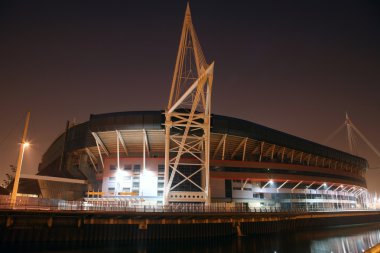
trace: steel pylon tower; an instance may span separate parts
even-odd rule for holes
[[[207,64],[195,31],[193,26],[189,4],[187,5],[173,77],[169,101],[165,113],[165,129],[166,133],[165,146],[165,179],[164,202],[166,204],[176,202],[198,202],[209,203],[210,197],[209,180],[210,134],[211,96],[214,64]]]
[[[357,148],[356,141],[353,129],[353,125],[349,117],[347,111],[346,114],[345,123],[347,130],[348,143],[349,149],[351,154],[357,155]]]
[[[325,143],[327,143],[341,131],[345,126],[347,129],[348,143],[349,149],[351,154],[356,155],[357,155],[357,140],[356,133],[364,143],[367,144],[370,149],[379,157],[380,157],[380,151],[376,149],[376,148],[364,135],[355,125],[351,120],[348,115],[348,113],[346,113],[346,117],[344,123],[329,136],[325,141]]]

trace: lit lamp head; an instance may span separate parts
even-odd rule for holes
[[[117,168],[115,175],[116,181],[118,181],[122,180],[122,178],[124,174],[123,172],[125,172],[119,168]]]
[[[153,174],[152,171],[148,170],[150,169],[146,167],[144,169],[143,167],[142,176],[146,177],[150,177],[154,175]]]
[[[23,145],[25,147],[27,147],[31,144],[28,142],[24,142]]]

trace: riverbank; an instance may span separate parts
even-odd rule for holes
[[[223,212],[218,213],[160,212],[123,212],[119,211],[113,212],[85,211],[55,210],[0,210],[0,231],[2,235],[1,242],[5,244],[30,243],[54,243],[67,242],[82,243],[116,241],[136,241],[182,239],[198,238],[202,239],[223,237],[265,234],[312,229],[331,226],[359,224],[380,222],[380,211],[332,212]]]

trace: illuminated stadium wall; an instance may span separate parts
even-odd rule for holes
[[[368,165],[365,159],[244,120],[223,116],[213,115],[211,124],[210,181],[212,202],[246,203],[250,207],[270,206],[288,208],[306,207],[311,208],[348,208],[361,206],[366,196],[366,183],[364,177]],[[149,111],[145,112],[125,112],[91,115],[89,121],[69,127],[49,148],[43,156],[39,169],[39,175],[44,175],[87,180],[88,185],[74,191],[72,185],[61,186],[61,191],[73,191],[68,199],[81,199],[94,191],[99,193],[88,197],[96,197],[120,199],[127,201],[129,205],[162,203],[164,188],[164,154],[165,140],[163,124],[165,119],[161,111]],[[182,196],[185,202],[199,202],[196,190],[192,196]],[[51,185],[51,192],[45,186],[44,197],[59,197]],[[183,189],[178,188],[174,194],[180,194]],[[192,172],[192,168],[188,168],[188,177]],[[186,157],[188,163],[194,158]],[[179,176],[175,181],[182,181]]]

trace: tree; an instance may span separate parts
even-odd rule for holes
[[[16,166],[12,165],[9,165],[11,173],[7,173],[5,174],[6,178],[5,180],[4,178],[2,185],[0,185],[4,188],[7,188],[11,182],[12,182],[14,178],[14,174],[16,171]]]

